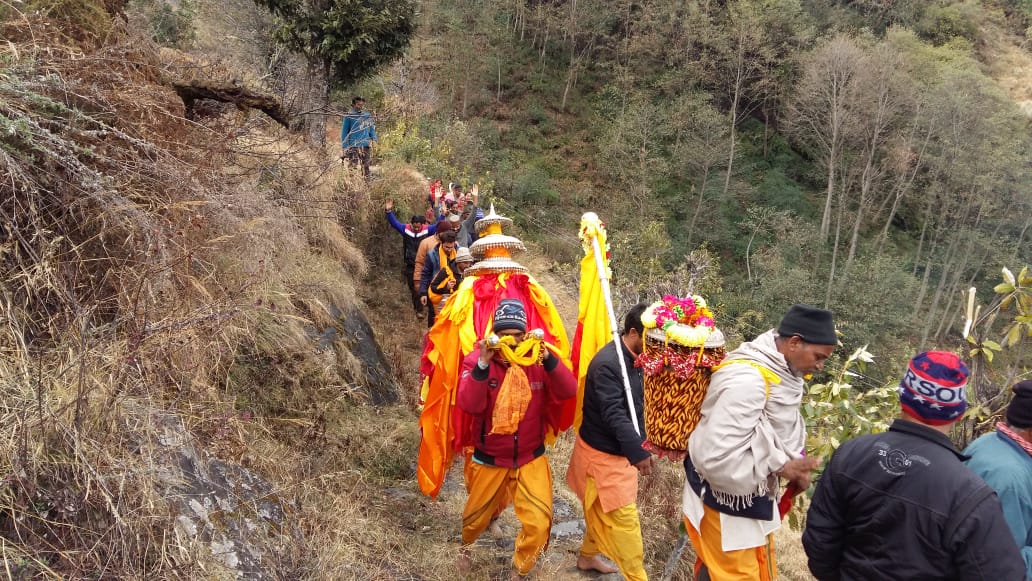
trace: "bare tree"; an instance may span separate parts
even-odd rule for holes
[[[693,94],[681,98],[675,103],[670,115],[670,125],[675,134],[673,150],[674,158],[680,162],[688,175],[695,198],[688,229],[687,244],[691,245],[700,216],[713,187],[711,180],[718,167],[727,156],[727,134],[730,126],[725,115],[719,111],[711,104],[709,96],[704,94]]]
[[[819,237],[826,242],[829,233],[843,146],[847,133],[847,126],[851,121],[850,116],[854,113],[849,106],[856,88],[855,78],[864,60],[864,52],[855,40],[845,35],[839,35],[820,45],[804,60],[802,78],[797,87],[795,98],[789,103],[787,131],[813,151],[826,173],[826,190]]]
[[[891,159],[887,150],[906,105],[904,83],[900,76],[901,56],[893,49],[884,44],[879,44],[869,48],[861,62],[854,93],[856,113],[852,118],[856,124],[852,131],[859,152],[858,161],[861,168],[855,195],[855,212],[847,257],[844,271],[848,273],[856,255],[862,225],[868,220],[868,212],[874,207],[878,197],[885,197],[884,185],[890,174]]]

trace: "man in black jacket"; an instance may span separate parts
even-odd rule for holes
[[[636,503],[639,473],[645,475],[651,474],[656,460],[644,449],[643,384],[642,369],[634,367],[634,359],[643,349],[643,327],[641,316],[647,305],[640,303],[631,309],[626,316],[620,342],[610,342],[597,353],[589,365],[585,381],[581,424],[567,473],[567,482],[583,503],[586,529],[577,562],[578,569],[614,574],[618,570],[600,558],[600,552],[614,560],[627,581],[645,581],[647,577],[643,565],[643,545]],[[619,357],[623,358],[630,385],[640,433],[635,431],[630,414]]]
[[[413,280],[417,251],[422,240],[428,236],[434,235],[437,229],[436,224],[427,227],[425,216],[413,215],[409,224],[402,224],[395,216],[393,212],[393,199],[387,198],[385,205],[385,214],[391,226],[401,234],[403,239],[403,257],[405,268],[404,272],[406,283],[410,291],[413,306],[417,313],[422,314],[423,306],[420,301],[419,289],[414,284]]]
[[[844,443],[833,455],[816,487],[802,540],[812,574],[820,581],[914,580],[1015,581],[1026,579],[1023,562],[993,490],[961,463],[964,458],[947,438],[952,425],[963,417],[966,406],[964,392],[969,370],[954,353],[932,351],[914,356],[898,390],[902,412],[887,433],[866,435]]]

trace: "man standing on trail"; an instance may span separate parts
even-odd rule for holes
[[[772,533],[780,527],[781,519],[777,505],[781,478],[788,480],[790,491],[806,491],[818,460],[804,456],[805,424],[799,410],[804,390],[803,377],[820,370],[838,343],[830,311],[803,305],[793,305],[777,327],[729,352],[722,366],[714,372],[702,404],[700,422],[689,440],[689,454],[685,461],[687,480],[684,492],[684,515],[687,532],[697,555],[696,579],[770,581],[777,578]]]
[[[802,540],[812,574],[820,581],[859,580],[913,580],[1016,581],[1025,579],[1025,567],[992,488],[961,463],[964,457],[953,445],[947,435],[966,410],[965,388],[969,369],[955,353],[932,351],[913,356],[898,389],[902,414],[885,433],[865,435],[843,443],[833,455],[818,482],[808,513]]]
[[[361,165],[365,178],[370,177],[370,156],[371,146],[377,142],[374,120],[370,112],[364,110],[364,101],[363,97],[355,96],[352,101],[352,109],[344,115],[341,133],[342,158],[349,163]]]
[[[420,215],[413,215],[408,225],[402,224],[395,216],[393,212],[393,200],[388,198],[385,204],[385,214],[392,227],[402,235],[403,243],[403,257],[405,268],[404,272],[406,284],[410,291],[413,306],[418,314],[422,314],[423,306],[420,301],[418,289],[414,282],[415,261],[420,243],[423,239],[435,234],[437,228],[436,224],[427,227],[425,218]]]
[[[527,316],[523,302],[518,299],[502,299],[494,313],[492,331],[501,339],[496,345],[484,338],[464,360],[456,403],[473,418],[472,430],[474,445],[472,460],[466,471],[468,498],[463,512],[462,539],[459,561],[460,568],[469,567],[469,547],[490,524],[493,517],[512,502],[522,527],[515,540],[512,578],[517,579],[528,574],[548,545],[552,521],[552,476],[548,461],[544,454],[548,410],[577,395],[577,380],[563,362],[541,344],[541,359],[528,363],[513,361],[528,356],[523,350],[526,334]]]
[[[623,357],[630,384],[638,425],[644,427],[643,402],[643,371],[634,366],[635,357],[642,353],[644,326],[640,318],[647,305],[641,302],[627,313],[620,340],[608,343],[591,359],[585,379],[582,420],[566,476],[568,484],[582,502],[586,524],[586,529],[577,561],[577,569],[605,573],[620,572],[627,581],[643,581],[648,579],[643,564],[643,544],[636,501],[638,489],[638,474],[651,475],[655,462],[653,456],[642,448],[644,434],[636,431],[632,422],[618,357]],[[616,562],[618,569],[602,560],[599,553],[605,554]]]
[[[431,281],[428,291],[428,298],[435,312],[435,316],[440,313],[450,296],[461,282],[466,268],[474,263],[474,259],[468,248],[456,247],[454,259],[441,268]]]
[[[428,251],[422,269],[419,292],[421,303],[429,308],[428,315],[428,327],[432,327],[436,317],[434,305],[430,304],[429,296],[430,285],[440,270],[447,267],[449,263],[454,261],[456,254],[456,230],[446,230],[438,234],[439,243]]]
[[[995,432],[986,434],[974,441],[963,453],[968,456],[967,466],[995,490],[1002,506],[1005,519],[1020,550],[1028,577],[1032,578],[1032,380],[1024,380],[1012,386],[1013,398],[1007,408],[1004,422],[997,423]]]

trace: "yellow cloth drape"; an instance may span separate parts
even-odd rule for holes
[[[596,217],[592,220],[586,217],[581,223],[581,237],[585,242],[585,255],[580,264],[580,292],[578,310],[578,319],[571,357],[578,383],[574,429],[579,429],[581,422],[583,395],[587,370],[590,362],[596,353],[609,342],[613,340],[611,322],[605,303],[600,277],[591,243],[591,237],[597,237],[603,256],[604,267],[608,270],[608,262],[606,232],[604,226]]]

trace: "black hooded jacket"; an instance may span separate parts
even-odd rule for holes
[[[817,484],[802,539],[812,574],[820,581],[920,580],[1017,581],[1025,579],[1024,563],[1003,516],[996,494],[961,462],[965,457],[956,450],[946,435],[930,427],[906,420],[896,420],[887,433],[865,435],[845,443],[835,452]]]

